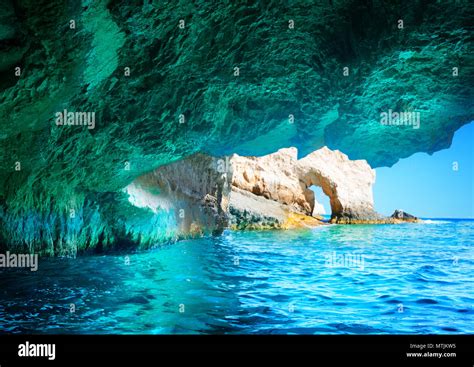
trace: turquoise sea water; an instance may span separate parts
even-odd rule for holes
[[[141,334],[174,333],[366,334],[407,333],[453,334],[474,332],[474,220],[433,220],[423,224],[342,226],[331,225],[305,230],[245,232],[226,232],[220,237],[183,241],[140,253],[88,256],[71,259],[41,259],[37,272],[15,269],[0,270],[0,332],[5,333],[133,333]]]

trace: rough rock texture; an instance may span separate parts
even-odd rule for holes
[[[273,201],[289,206],[293,211],[311,215],[314,205],[314,195],[312,191],[306,189],[300,180],[296,170],[297,158],[297,148],[289,148],[287,149],[281,149],[274,153],[261,157],[244,157],[234,154],[228,159],[232,173],[232,188],[236,188]]]
[[[208,232],[218,232],[227,226],[227,215],[230,187],[228,183],[230,179],[230,173],[220,173],[218,167],[219,159],[201,154],[196,154],[186,159],[163,166],[150,173],[138,178],[125,188],[125,192],[129,195],[130,202],[137,207],[147,208],[156,213],[161,211],[172,212],[178,225],[177,231],[182,234],[198,234]]]
[[[318,216],[312,216],[318,204],[310,186],[320,186],[330,199],[332,223],[397,223],[415,218],[397,210],[392,218],[383,218],[373,210],[372,186],[375,181],[375,172],[364,160],[352,161],[344,154],[324,147],[298,160],[297,148],[286,148],[262,157],[242,157],[236,154],[229,157],[213,157],[199,153],[156,169],[137,178],[119,193],[111,194],[97,200],[87,196],[80,202],[71,202],[69,211],[57,216],[46,216],[34,211],[25,212],[20,220],[13,220],[8,212],[0,211],[2,239],[9,238],[9,243],[12,247],[52,255],[74,256],[78,253],[96,248],[103,249],[116,245],[149,247],[167,241],[185,237],[219,233],[226,227],[237,229],[284,229],[309,227],[323,224]]]
[[[232,173],[231,188],[229,203],[229,221],[232,228],[244,229],[289,228],[319,225],[320,221],[312,216],[315,201],[314,194],[299,178],[296,170],[297,160],[297,148],[286,148],[262,157],[243,157],[236,154],[227,159],[229,168]]]
[[[318,219],[304,214],[293,211],[292,208],[284,204],[255,195],[250,192],[242,190],[232,186],[228,216],[230,228],[239,230],[250,229],[288,229],[317,226],[323,224]]]
[[[148,174],[142,176],[133,181],[125,190],[132,204],[141,208],[147,208],[154,212],[173,212],[179,231],[182,235],[217,232],[228,226],[235,229],[259,229],[308,227],[322,223],[310,215],[314,204],[312,192],[304,188],[295,173],[296,149],[281,149],[278,153],[258,158],[237,156],[214,158],[200,153],[177,162],[163,166]]]
[[[399,159],[420,151],[431,153],[449,146],[454,132],[473,118],[474,66],[472,48],[473,2],[428,0],[362,1],[351,0],[274,2],[270,1],[245,2],[102,0],[95,1],[25,0],[4,0],[0,5],[0,230],[9,241],[33,248],[39,237],[52,238],[52,251],[60,253],[71,241],[61,240],[78,229],[68,218],[71,208],[87,216],[100,213],[101,221],[87,233],[80,232],[80,248],[93,247],[116,240],[103,234],[113,227],[124,227],[120,231],[135,238],[142,228],[123,205],[121,190],[138,177],[159,167],[201,151],[216,157],[237,152],[242,155],[265,155],[282,147],[296,146],[303,156],[323,146],[343,151],[352,159],[365,159],[374,167],[394,164]],[[96,127],[90,130],[81,126],[55,126],[54,114],[62,109],[96,112]],[[380,125],[380,113],[388,110],[421,112],[421,128]],[[399,18],[404,21],[404,29],[397,28]],[[15,67],[21,67],[21,76],[15,76]],[[75,20],[75,29],[70,28],[70,20]],[[453,75],[453,67],[458,68],[458,76]]]

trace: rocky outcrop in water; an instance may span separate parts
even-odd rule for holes
[[[229,169],[232,173],[231,188],[229,203],[229,215],[231,227],[240,229],[251,228],[290,228],[317,225],[322,223],[312,216],[314,205],[314,195],[299,178],[296,168],[297,160],[297,148],[281,149],[275,153],[261,157],[242,157],[235,154],[227,158]]]
[[[421,222],[419,221],[421,220],[416,217],[401,210],[395,210],[393,214],[389,217],[395,222],[413,222],[411,223]]]
[[[377,222],[384,219],[382,216],[375,212],[374,207],[372,186],[375,182],[375,172],[365,160],[350,160],[348,156],[338,151],[332,151],[325,146],[298,161],[296,165],[298,175],[301,181],[308,187],[313,185],[322,187],[323,192],[330,198],[331,212],[331,222],[336,223],[362,223]]]
[[[297,176],[291,176],[293,161],[292,153],[296,156],[296,149],[284,149],[277,153],[259,158],[237,156],[216,158],[199,154],[159,168],[152,172],[140,177],[126,187],[125,191],[128,195],[132,204],[141,208],[147,208],[154,212],[165,211],[174,213],[179,233],[186,235],[221,232],[226,227],[237,229],[264,229],[304,227],[322,224],[311,213],[313,204],[304,197],[312,192],[304,192]]]

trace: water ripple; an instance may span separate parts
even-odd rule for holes
[[[441,222],[394,226],[346,226],[334,225],[311,230],[245,232],[226,232],[220,237],[183,241],[151,251],[128,254],[131,263],[126,266],[123,255],[92,256],[75,259],[41,259],[37,273],[15,269],[1,269],[0,286],[0,330],[4,333],[187,333],[324,334],[374,334],[407,333],[453,334],[474,332],[474,249],[474,221],[446,221]]]

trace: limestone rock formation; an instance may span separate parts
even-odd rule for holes
[[[325,146],[298,161],[296,166],[297,174],[306,187],[314,186],[320,186],[325,194],[329,197],[332,212],[331,221],[337,223],[343,223],[376,222],[384,219],[383,217],[376,213],[374,209],[372,186],[375,182],[375,172],[365,160],[350,160],[348,156],[338,151],[332,151]]]
[[[289,148],[287,149],[281,149],[275,153],[260,157],[243,157],[236,154],[232,155],[229,159],[230,169],[232,173],[232,193],[235,191],[252,198],[259,197],[287,206],[288,211],[295,212],[311,216],[314,205],[314,196],[312,191],[306,189],[299,179],[295,166],[297,162],[297,148]],[[230,207],[238,207],[240,203],[236,196],[240,199],[240,195],[231,195],[230,202]]]
[[[236,153],[247,156],[266,155],[283,147],[296,146],[302,156],[325,146],[345,152],[352,159],[365,159],[372,167],[391,166],[399,159],[420,151],[431,153],[448,147],[456,130],[473,119],[474,68],[471,30],[473,3],[429,0],[368,1],[338,0],[314,2],[299,0],[288,2],[214,2],[199,0],[182,2],[105,0],[79,2],[54,0],[3,0],[0,5],[0,232],[3,242],[55,254],[127,241],[151,242],[157,238],[149,235],[149,225],[148,208],[129,207],[122,189],[144,174],[200,152],[217,157]],[[54,113],[64,110],[97,114],[94,130],[78,126],[55,126]],[[420,129],[403,126],[383,126],[379,114],[388,110],[421,112]],[[403,13],[404,29],[396,27],[399,15]],[[305,202],[299,199],[294,208],[304,210]],[[348,214],[344,198],[339,213]],[[365,215],[361,206],[352,214]],[[165,236],[168,224],[161,224]],[[71,219],[70,210],[75,210],[77,215]]]
[[[229,216],[229,224],[230,228],[239,230],[246,229],[286,229],[311,227],[323,224],[320,220],[305,214],[295,211],[289,206],[251,193],[251,192],[242,190],[236,187],[232,187],[228,216]]]
[[[130,246],[149,247],[167,241],[186,237],[220,233],[224,228],[243,229],[286,229],[317,226],[323,224],[320,217],[313,214],[319,205],[310,186],[320,186],[330,199],[332,223],[388,223],[415,222],[416,218],[398,210],[391,218],[383,218],[374,211],[372,189],[375,179],[375,171],[364,161],[352,161],[344,154],[324,147],[300,159],[296,148],[286,148],[262,157],[242,157],[236,154],[229,157],[213,157],[200,153],[158,168],[137,178],[123,189],[121,193],[105,194],[101,197],[86,196],[80,202],[72,203],[69,211],[60,216],[45,216],[39,212],[28,212],[19,220],[13,220],[8,212],[0,211],[1,228],[0,237],[9,239],[11,245],[46,254],[73,256],[77,253],[97,248],[106,249],[112,246]]]
[[[286,148],[262,157],[243,157],[236,154],[229,157],[216,158],[200,154],[166,165],[138,178],[125,188],[131,203],[139,208],[147,208],[154,212],[165,211],[172,211],[178,224],[178,232],[184,235],[196,233],[217,232],[228,226],[235,229],[250,229],[293,228],[321,225],[320,217],[313,216],[314,208],[319,205],[316,201],[311,185],[321,186],[324,192],[330,199],[332,215],[330,220],[335,223],[369,223],[385,220],[373,210],[372,186],[375,180],[375,173],[365,161],[352,161],[345,155],[338,151],[322,148],[299,160],[297,148]]]
[[[295,166],[297,150],[291,147],[261,158],[233,156],[216,158],[201,154],[197,154],[190,157],[161,167],[134,180],[125,190],[133,205],[156,212],[162,211],[173,212],[179,233],[183,235],[207,233],[216,233],[227,227],[238,229],[264,229],[308,227],[322,224],[319,220],[311,216],[314,204],[314,198],[311,191],[305,189],[296,175]]]
[[[322,187],[324,193],[330,198],[331,210],[331,221],[335,223],[364,223],[384,221],[383,217],[377,214],[374,210],[372,188],[375,181],[375,172],[364,160],[352,161],[345,154],[323,147],[298,161],[296,148],[282,149],[275,153],[261,157],[241,157],[234,154],[230,159],[230,164],[232,168],[232,190],[230,200],[230,209],[241,207],[241,197],[245,194],[247,198],[262,197],[288,207],[291,212],[312,216],[315,207],[321,206],[315,200],[314,192],[309,188],[314,185]],[[234,191],[239,191],[237,198],[233,197]],[[254,205],[255,209],[260,206]]]

